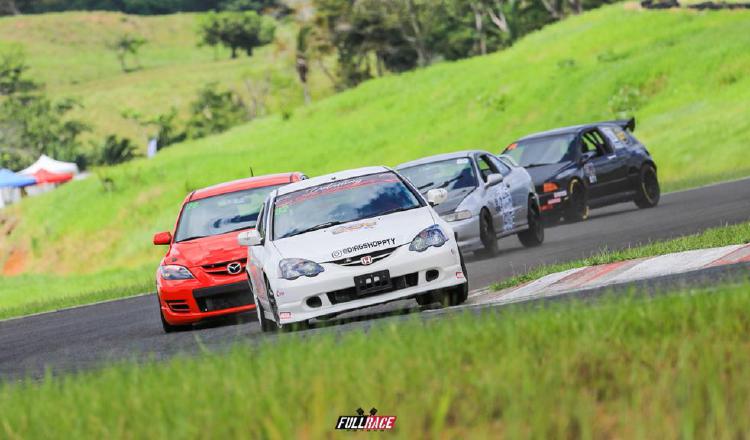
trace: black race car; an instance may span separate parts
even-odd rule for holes
[[[562,128],[529,135],[509,145],[501,154],[509,156],[527,169],[534,182],[544,216],[549,220],[581,221],[589,217],[589,209],[632,200],[640,208],[650,208],[659,204],[660,188],[657,176],[657,167],[645,146],[631,134],[635,127],[635,119],[588,124]]]

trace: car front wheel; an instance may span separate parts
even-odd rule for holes
[[[569,222],[577,222],[586,220],[589,216],[590,210],[588,203],[588,196],[586,188],[580,180],[575,179],[570,182],[569,189],[569,204],[564,215],[565,220]]]
[[[518,237],[523,246],[528,247],[533,247],[541,245],[544,240],[544,227],[541,220],[541,214],[537,204],[532,198],[529,199],[528,214],[528,229],[518,233]]]
[[[164,317],[164,316],[160,309],[159,313],[160,315],[162,327],[165,333],[169,333],[187,331],[192,329],[192,325],[173,325],[168,323]]]
[[[491,257],[497,255],[498,251],[498,243],[491,215],[487,210],[482,210],[480,214],[480,221],[479,230],[480,238],[483,248],[480,253]]]

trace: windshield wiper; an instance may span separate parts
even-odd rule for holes
[[[445,181],[443,183],[436,187],[437,188],[443,188],[454,182],[458,180],[463,176],[460,175]]]
[[[429,187],[435,184],[433,183],[435,182],[430,182],[428,183],[418,187],[417,189],[420,191]]]
[[[318,230],[345,223],[344,221],[330,221],[328,222],[322,223],[302,230],[295,233],[291,235],[297,235]]]
[[[234,229],[224,232],[223,233],[223,234],[240,231],[243,230],[253,228],[257,225],[255,224],[251,224],[253,225],[247,225]]]
[[[183,239],[178,241],[179,243],[184,242],[207,237],[206,235],[197,235],[199,236],[194,236]]]
[[[377,214],[376,218],[377,217],[383,216],[395,213],[409,210],[417,208],[414,206],[411,207],[402,207],[389,210],[385,211],[381,213]]]
[[[531,163],[533,164],[524,165],[525,168],[530,168],[542,166],[551,165],[556,163]]]

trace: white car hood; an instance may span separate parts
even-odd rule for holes
[[[383,216],[366,219],[347,223],[316,231],[281,239],[273,242],[283,258],[303,258],[320,263],[366,254],[410,243],[419,232],[436,223],[429,207],[424,207]]]

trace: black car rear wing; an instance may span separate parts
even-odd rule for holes
[[[632,117],[630,119],[624,120],[619,120],[609,121],[608,123],[614,124],[619,126],[623,129],[628,131],[632,133],[635,129],[635,119],[636,118]]]

